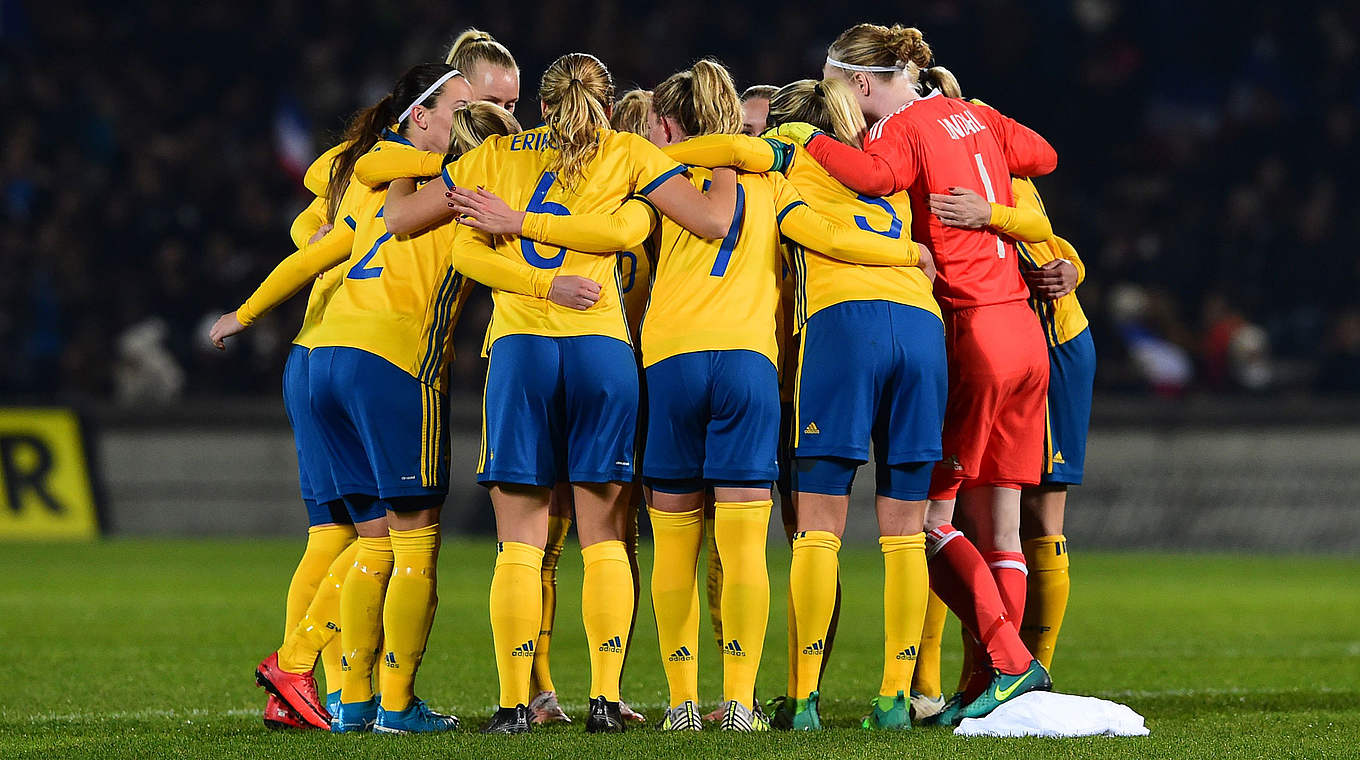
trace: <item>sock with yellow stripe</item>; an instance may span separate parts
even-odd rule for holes
[[[340,636],[345,665],[342,682],[342,703],[366,702],[373,697],[372,673],[382,639],[383,607],[394,561],[390,536],[368,538],[361,536],[355,541],[359,548],[342,586],[340,598],[340,614],[343,625]]]
[[[707,553],[706,578],[706,600],[714,638],[721,656],[724,643],[721,607],[721,599],[723,587],[723,568],[717,547],[715,523],[714,518],[705,518],[705,532]]]
[[[516,542],[500,542],[490,590],[490,616],[500,689],[498,706],[511,708],[529,703],[534,647],[541,625],[542,603],[542,585],[541,576],[544,551],[534,546]]]
[[[934,592],[930,590],[924,618],[920,643],[912,681],[912,691],[933,698],[943,695],[940,666],[942,637],[949,610],[947,606]]]
[[[893,697],[899,692],[909,693],[914,668],[917,660],[929,593],[929,586],[924,532],[907,536],[886,536],[879,538],[885,565],[884,601],[885,640],[883,678],[879,695]]]
[[[603,696],[607,701],[618,702],[623,662],[633,614],[632,575],[625,544],[620,540],[610,540],[596,543],[582,548],[584,571],[582,591],[582,613],[586,638],[590,648],[591,680],[589,696],[593,698]]]
[[[715,506],[715,539],[724,573],[721,600],[723,635],[726,640],[723,649],[723,699],[754,708],[754,689],[768,623],[770,596],[766,549],[772,500],[737,502],[717,502]]]
[[[440,528],[437,524],[412,530],[389,529],[394,561],[383,610],[384,656],[380,680],[383,710],[398,712],[407,709],[415,698],[414,681],[425,651],[429,634],[438,604],[437,587],[437,562],[440,543]]]
[[[1021,628],[1022,640],[1034,655],[1046,668],[1050,667],[1067,606],[1070,590],[1069,559],[1065,535],[1051,535],[1025,541],[1022,546],[1029,569],[1027,606]]]
[[[344,581],[360,548],[356,541],[351,543],[332,560],[326,576],[318,586],[305,612],[284,641],[278,652],[280,668],[291,673],[304,673],[313,668],[319,654],[336,641],[341,630],[340,600]],[[327,687],[332,691],[343,682],[343,671],[337,670],[332,681],[332,674],[327,671]]]
[[[542,592],[541,623],[534,653],[530,692],[555,691],[551,675],[549,655],[552,632],[555,620],[557,573],[559,561],[572,520],[566,517],[548,515],[548,531],[541,572]]]
[[[663,667],[669,687],[670,707],[676,707],[688,700],[698,701],[698,636],[699,614],[697,572],[698,553],[703,543],[704,518],[701,508],[689,512],[677,513],[649,510],[654,536],[654,562],[651,580],[651,591]]]
[[[795,535],[790,572],[790,586],[797,620],[798,642],[796,689],[791,695],[802,700],[818,689],[822,659],[825,649],[825,638],[835,607],[838,572],[838,552],[842,542],[835,534],[825,531],[805,531]]]

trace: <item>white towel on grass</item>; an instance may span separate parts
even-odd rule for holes
[[[955,735],[966,736],[1019,737],[1147,736],[1149,732],[1141,716],[1125,705],[1097,698],[1048,692],[1030,692],[1002,705],[985,717],[964,719],[955,731]]]

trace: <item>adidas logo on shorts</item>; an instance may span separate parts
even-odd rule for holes
[[[693,661],[694,657],[691,652],[686,646],[683,646],[667,657],[668,661],[673,662],[686,662]]]
[[[803,434],[808,435],[816,435],[820,433],[819,429],[815,422],[811,422],[803,429]]]
[[[610,653],[622,653],[622,643],[619,636],[614,636],[599,646],[598,651]]]
[[[823,640],[819,639],[813,644],[803,648],[802,653],[811,656],[820,656],[824,654],[824,645]]]
[[[534,652],[534,640],[529,640],[515,648],[511,653],[511,657],[532,657]]]
[[[911,660],[916,660],[917,656],[917,648],[914,646],[909,646],[896,655],[895,659],[900,661]]]

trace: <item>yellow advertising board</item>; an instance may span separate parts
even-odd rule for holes
[[[13,539],[43,540],[56,539],[93,539],[99,535],[98,513],[82,428],[78,416],[71,409],[0,407],[0,540]]]

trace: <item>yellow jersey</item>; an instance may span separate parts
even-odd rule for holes
[[[906,192],[883,198],[863,197],[838,182],[801,146],[783,137],[763,139],[740,135],[712,135],[693,139],[668,147],[667,154],[681,161],[709,166],[733,166],[749,172],[780,169],[810,206],[841,229],[853,224],[858,237],[840,235],[835,245],[794,240],[789,252],[795,273],[794,333],[816,312],[839,303],[856,300],[883,300],[919,307],[940,316],[929,279],[917,264],[916,248],[910,237],[911,221],[910,202]],[[884,248],[911,251],[910,257],[880,258],[865,254]]]
[[[1089,322],[1074,291],[1052,301],[1031,297],[1028,302],[1039,318],[1049,345],[1056,346],[1071,340],[1089,327]],[[1033,243],[1016,242],[1021,268],[1036,269],[1057,259],[1067,259],[1077,268],[1079,285],[1085,280],[1086,268],[1072,245],[1064,239],[1054,235],[1041,242]],[[1034,210],[1047,218],[1045,207],[1034,183],[1028,178],[1013,178],[1012,184],[1016,208]]]
[[[779,359],[776,323],[779,306],[782,255],[777,219],[785,209],[802,201],[787,182],[777,175],[744,174],[739,177],[735,217],[726,237],[716,241],[699,237],[671,220],[663,219],[655,275],[642,329],[642,363],[645,368],[678,354],[714,350],[751,350],[766,356],[777,368]],[[690,169],[689,178],[701,191],[711,185],[712,171],[705,168]]]
[[[644,243],[619,252],[618,257],[619,278],[631,337],[635,345],[640,345],[640,331],[649,298],[654,270],[654,262],[659,242],[654,236],[649,236]]]
[[[445,173],[445,183],[470,187],[480,185],[500,196],[514,209],[557,215],[608,214],[618,209],[631,195],[644,195],[684,169],[648,142],[635,134],[601,130],[598,149],[585,166],[576,188],[566,188],[548,168],[556,152],[547,127],[541,127],[514,135],[492,137],[457,161],[455,177]],[[555,337],[601,335],[631,343],[628,319],[624,307],[620,267],[617,254],[589,254],[516,236],[492,236],[472,230],[458,238],[455,258],[465,249],[491,248],[499,255],[557,275],[578,275],[602,284],[601,299],[585,312],[503,290],[493,290],[494,311],[486,336],[484,351],[504,335],[527,334]]]

